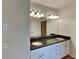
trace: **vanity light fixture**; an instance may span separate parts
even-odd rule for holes
[[[34,11],[33,9],[30,14],[31,17],[34,17],[39,18],[44,17],[44,16],[43,12],[40,13],[39,11],[35,12]]]
[[[43,12],[38,12],[40,11],[34,12],[34,10],[32,10],[30,14],[31,17],[40,18],[44,17],[44,16]],[[58,19],[60,17],[56,15],[54,15],[51,13],[52,14],[48,15],[49,16],[44,18],[51,19]]]
[[[52,15],[52,14],[47,17],[45,18],[50,19],[58,19],[59,17],[60,16]]]

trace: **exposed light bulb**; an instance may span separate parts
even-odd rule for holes
[[[35,15],[32,17],[38,17],[40,15],[39,12],[35,12]]]
[[[32,13],[30,13],[30,16],[35,16],[35,14],[32,10]]]
[[[34,17],[37,17],[38,18],[40,14],[39,15],[38,11]]]
[[[44,17],[44,14],[43,13],[39,16]]]
[[[37,18],[40,14],[38,13],[36,14]]]
[[[59,18],[59,16],[56,17]]]
[[[53,15],[51,15],[46,18],[50,19],[54,19]]]
[[[43,13],[39,15],[38,18],[44,17],[44,14]]]
[[[54,19],[58,19],[60,17],[55,15],[54,18]]]
[[[54,19],[58,18],[56,17],[58,16],[54,15]]]

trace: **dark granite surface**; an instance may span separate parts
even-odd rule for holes
[[[48,36],[44,36],[40,37],[42,36],[36,37],[31,37],[31,42],[30,46],[31,50],[33,50],[47,46],[58,43],[72,39],[70,37],[61,35],[50,35]],[[38,46],[31,44],[35,42],[39,42],[43,44]]]

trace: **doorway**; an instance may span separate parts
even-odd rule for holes
[[[42,21],[44,22],[41,22],[41,36],[45,36],[46,34],[46,29],[47,25],[46,27],[46,21]]]

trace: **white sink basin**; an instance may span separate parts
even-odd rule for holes
[[[55,38],[60,41],[65,39],[62,38]]]
[[[40,42],[33,42],[32,45],[39,46],[43,44]]]

